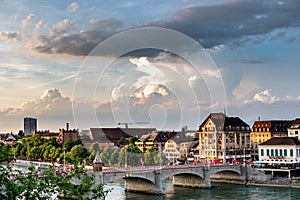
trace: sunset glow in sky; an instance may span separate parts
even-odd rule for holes
[[[49,129],[55,131],[63,127],[66,122],[70,122],[72,128],[86,129],[99,126],[114,127],[120,122],[149,122],[147,126],[162,129],[177,130],[186,125],[191,129],[196,129],[210,112],[223,112],[225,108],[228,115],[241,117],[245,121],[250,123],[259,116],[263,119],[293,119],[300,116],[300,92],[299,88],[300,60],[300,2],[296,0],[214,0],[175,0],[159,1],[155,0],[109,1],[57,1],[20,1],[0,0],[0,95],[0,132],[16,132],[23,128],[23,117],[30,116],[38,118],[38,128],[42,130]],[[91,55],[92,50],[107,39],[126,31],[148,27],[163,28],[181,33],[193,39],[206,50],[202,65],[198,71],[186,60],[167,49],[143,49],[117,57],[113,55]],[[139,44],[138,39],[133,38],[127,42],[129,46]],[[212,101],[212,96],[226,95],[226,101],[218,97]],[[97,63],[96,69],[89,66],[90,62]],[[100,64],[113,60],[108,67]],[[91,110],[97,119],[91,119]],[[220,89],[220,80],[223,85]]]

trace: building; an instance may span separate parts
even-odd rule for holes
[[[300,169],[300,141],[294,137],[274,137],[258,145],[259,161],[254,162],[254,167],[261,168],[259,169],[268,172],[272,172],[272,175],[277,172],[278,173],[283,173],[287,171],[289,179],[296,169]]]
[[[24,119],[24,135],[27,136],[31,136],[33,131],[36,131],[37,129],[37,120],[36,118],[26,117]]]
[[[57,138],[59,136],[59,132],[50,132],[49,130],[45,130],[43,131],[33,131],[32,135],[35,136],[33,135],[38,135],[42,137],[42,138],[49,139],[53,137]]]
[[[290,126],[292,122],[291,120],[273,120],[261,121],[259,117],[258,121],[255,121],[252,127],[251,136],[251,143],[253,151],[252,152],[252,160],[258,160],[258,144],[262,143],[274,137],[287,137],[288,135],[288,129]]]
[[[179,146],[172,137],[171,139],[167,140],[165,144],[164,143],[164,148],[163,153],[168,160],[173,163],[175,163],[176,160],[181,158],[181,154],[178,146]]]
[[[199,135],[199,157],[202,163],[226,163],[243,162],[251,159],[250,138],[250,129],[249,125],[237,117],[229,117],[222,113],[211,113],[200,126],[198,131]]]
[[[185,133],[181,132],[178,132],[178,133],[168,140],[166,142],[164,145],[164,147],[163,152],[166,158],[173,162],[179,159],[183,160],[187,160],[190,156],[190,149],[195,143],[195,142],[192,137],[187,137]],[[192,162],[194,159],[193,157]]]
[[[136,137],[138,138],[145,134],[151,133],[151,132],[157,130],[154,128],[122,128],[116,127],[118,128],[90,128],[87,136],[83,136],[81,137],[84,145],[86,148],[89,148],[91,144],[95,142],[99,143],[99,145],[100,149],[104,149],[105,147],[109,147],[120,146],[119,142],[121,138],[123,138],[127,141],[132,137]]]
[[[69,129],[69,123],[66,123],[66,129],[59,129],[58,138],[57,136],[57,141],[58,143],[63,145],[63,144],[69,140],[75,141],[79,139],[80,139],[79,136],[79,130],[77,129]]]
[[[300,139],[300,118],[296,118],[291,124],[289,128],[288,129],[288,137],[294,137],[298,139],[299,141]]]
[[[152,148],[156,151],[162,151],[162,149],[167,141],[169,139],[176,133],[174,132],[161,132],[153,131],[149,134],[142,135],[141,137],[137,138],[139,139],[135,142],[135,145],[139,148],[141,152],[145,152],[149,149],[153,149]]]

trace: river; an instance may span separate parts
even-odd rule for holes
[[[109,194],[105,200],[204,200],[211,199],[216,200],[231,199],[258,200],[256,199],[277,200],[291,200],[300,199],[300,189],[286,188],[267,187],[247,186],[242,185],[222,184],[213,184],[211,189],[196,189],[188,188],[174,187],[169,183],[165,183],[165,185],[167,192],[165,195],[151,195],[141,194],[129,192],[125,192],[122,183],[112,183],[114,184],[107,185],[106,188],[114,189]]]

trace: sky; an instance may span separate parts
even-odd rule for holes
[[[171,0],[160,1],[156,0],[107,1],[103,0],[79,1],[48,1],[28,0],[20,1],[0,0],[0,120],[0,133],[23,130],[23,118],[27,116],[38,118],[38,130],[57,130],[64,127],[66,122],[70,122],[71,128],[86,129],[93,127],[116,127],[128,123],[129,127],[154,127],[160,130],[180,130],[184,125],[193,130],[197,130],[202,121],[212,112],[225,112],[229,116],[237,116],[250,125],[260,116],[263,120],[280,119],[289,120],[300,116],[300,92],[299,88],[300,60],[300,2],[296,0]]]

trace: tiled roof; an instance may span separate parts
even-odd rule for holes
[[[189,138],[185,136],[187,135],[183,134],[185,133],[179,132],[177,134],[176,132],[176,136],[175,134],[172,138],[175,142],[176,143],[178,144],[188,142],[192,142],[193,140],[193,138]]]
[[[114,144],[118,144],[118,142],[122,136],[125,139],[129,138],[133,136],[138,136],[138,137],[148,133],[156,129],[152,128],[90,128],[90,134],[91,139],[95,142],[105,143],[109,142],[113,142]]]
[[[137,139],[140,141],[152,141],[161,142],[165,142],[173,136],[173,131],[172,133],[168,132],[160,132],[154,131],[152,132],[151,133],[151,134],[142,135],[140,138]]]
[[[199,129],[199,131],[202,131],[202,129],[200,128],[204,127],[208,120],[211,119],[215,125],[217,127],[221,127],[222,130],[225,130],[224,127],[228,127],[230,126],[234,127],[239,126],[248,127],[250,126],[238,117],[229,117],[227,116],[223,113],[211,113],[200,126]]]
[[[299,129],[300,127],[300,118],[296,118],[292,123],[290,127],[290,128],[294,129],[292,128],[296,129]]]
[[[272,132],[276,132],[287,131],[287,129],[292,123],[292,121],[290,120],[268,120],[266,121],[255,121],[252,127],[253,128],[270,128],[268,129]]]
[[[292,123],[292,125],[296,124],[299,125],[300,123],[300,118],[296,118]]]
[[[294,137],[274,137],[270,139],[258,145],[300,145],[300,141]]]

